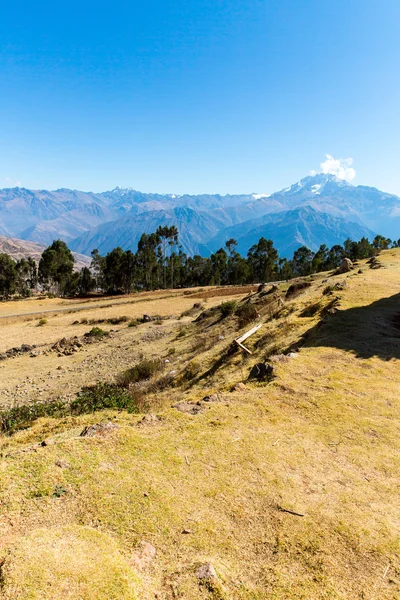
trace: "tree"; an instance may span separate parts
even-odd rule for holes
[[[95,289],[96,285],[96,281],[91,272],[89,268],[85,266],[80,271],[78,280],[77,285],[77,290],[80,295],[85,296]]]
[[[8,299],[14,292],[16,288],[17,278],[17,274],[16,265],[14,261],[6,254],[0,254],[0,296]]]
[[[253,281],[264,282],[273,281],[276,277],[278,269],[278,260],[279,258],[277,250],[274,248],[272,240],[268,240],[263,237],[261,237],[258,243],[252,246],[248,252],[248,261]]]
[[[315,273],[322,270],[326,261],[327,260],[329,251],[327,246],[324,244],[320,246],[320,247],[313,257],[312,262],[312,271]]]
[[[105,273],[104,275],[105,267],[105,261],[104,257],[100,255],[98,249],[94,249],[91,253],[92,259],[90,267],[94,274],[95,282],[95,287],[97,290],[105,288]]]
[[[210,258],[212,266],[212,283],[219,285],[225,282],[227,266],[227,254],[225,250],[221,248],[216,253],[212,254]]]
[[[104,276],[105,282],[105,287],[107,292],[113,294],[117,293],[119,291],[124,290],[124,259],[125,253],[121,247],[116,247],[105,256]]]
[[[372,244],[376,249],[380,250],[384,250],[388,248],[391,243],[391,239],[385,237],[381,235],[377,235],[374,239],[372,243]]]
[[[52,287],[61,297],[65,294],[68,283],[68,281],[72,276],[74,264],[74,258],[71,252],[63,240],[56,240],[43,252],[39,264],[38,274],[40,283],[51,291]]]
[[[314,253],[310,249],[305,246],[302,246],[294,252],[292,263],[295,274],[302,276],[309,275],[312,271],[312,262],[314,257]]]

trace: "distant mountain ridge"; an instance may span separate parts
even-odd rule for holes
[[[25,258],[31,257],[37,262],[39,262],[41,255],[45,248],[46,247],[35,242],[21,240],[0,235],[0,254],[4,253],[8,255],[16,261]],[[74,252],[75,266],[76,269],[80,269],[86,266],[90,266],[91,259],[87,256],[82,255]]]
[[[254,193],[222,196],[218,194],[185,195],[145,193],[129,188],[120,188],[100,193],[63,189],[53,191],[12,188],[0,190],[0,234],[45,245],[50,244],[56,237],[65,240],[74,251],[87,255],[95,248],[104,253],[119,245],[126,249],[136,250],[138,240],[143,232],[150,233],[160,225],[177,225],[183,250],[189,254],[207,255],[230,236],[238,239],[241,252],[245,254],[255,236],[271,237],[282,255],[289,255],[298,245],[305,244],[314,250],[322,243],[342,243],[346,237],[381,234],[397,240],[400,236],[400,198],[371,187],[355,186],[330,174],[317,174],[303,179],[289,187],[270,195]]]

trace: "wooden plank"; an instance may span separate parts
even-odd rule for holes
[[[252,335],[262,327],[262,324],[259,324],[254,327],[238,338],[235,341],[239,344],[244,341],[249,337]]]
[[[239,340],[235,340],[235,341],[238,346],[249,354],[252,355],[252,352],[238,341]]]

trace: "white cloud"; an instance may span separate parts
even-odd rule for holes
[[[352,158],[342,158],[336,159],[330,155],[326,153],[326,160],[320,164],[321,172],[327,174],[332,174],[340,178],[348,181],[352,181],[356,176],[356,172],[354,168],[352,168],[353,160]],[[311,174],[315,174],[315,171],[311,171]]]

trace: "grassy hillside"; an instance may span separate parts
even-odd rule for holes
[[[310,285],[287,298],[288,283],[266,294],[237,289],[214,291],[177,292],[167,298],[92,310],[74,315],[52,315],[45,326],[35,329],[42,335],[38,356],[23,355],[0,362],[4,411],[13,401],[50,400],[67,389],[66,403],[86,384],[116,383],[136,399],[136,412],[110,410],[35,420],[30,426],[0,438],[0,547],[2,595],[7,599],[176,599],[192,600],[331,599],[400,599],[399,509],[400,251],[390,250],[380,256],[381,269],[361,262],[350,274],[333,276],[328,272],[306,280]],[[80,322],[91,318],[112,335],[67,355],[50,350],[63,328],[80,336],[94,324]],[[33,323],[23,317],[0,326],[15,329],[13,344],[19,345],[32,336]],[[275,375],[270,382],[247,381],[251,366],[267,359]],[[264,325],[244,343],[253,354],[231,350],[232,340],[260,321]],[[133,377],[144,361],[159,358],[163,363],[147,382]],[[144,313],[161,316],[157,321],[111,324],[105,320],[122,313],[134,320]],[[113,423],[94,437],[80,435],[86,426]],[[212,563],[216,576],[201,579],[200,566]],[[37,376],[47,380],[38,388]]]

